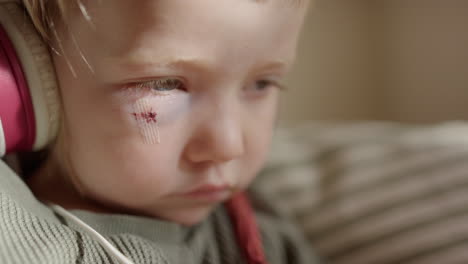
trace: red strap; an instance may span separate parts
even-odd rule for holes
[[[226,202],[226,206],[232,220],[238,243],[242,248],[248,264],[267,264],[261,240],[261,237],[256,223],[254,214],[248,198],[244,192],[241,192],[234,195],[231,199]]]

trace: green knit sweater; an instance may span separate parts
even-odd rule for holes
[[[69,222],[36,199],[22,180],[0,160],[0,263],[5,264],[15,263],[20,264],[38,263],[45,264],[79,264],[118,263],[97,242],[79,227]],[[70,211],[110,241],[119,250],[136,264],[151,263],[172,263],[194,264],[205,263],[244,263],[232,230],[230,220],[224,208],[220,206],[206,221],[194,227],[188,228],[177,224],[149,218],[126,215],[101,214],[77,210]],[[267,259],[271,264],[290,263],[318,263],[311,256],[305,243],[292,226],[285,221],[267,212],[256,212]]]

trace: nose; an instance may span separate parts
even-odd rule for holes
[[[239,158],[244,154],[245,148],[245,138],[242,120],[241,108],[234,103],[222,102],[216,104],[205,102],[212,107],[205,107],[202,111],[198,112],[197,117],[196,127],[186,148],[185,153],[188,160],[193,163],[218,163],[227,162]]]

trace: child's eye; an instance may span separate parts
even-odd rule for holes
[[[183,89],[183,85],[184,85],[182,81],[176,78],[162,78],[158,79],[142,82],[135,85],[136,88],[143,89],[150,89],[157,92],[165,92],[174,90],[179,89]]]
[[[256,82],[256,89],[259,90],[264,90],[270,87],[272,87],[270,86],[274,84],[270,81],[268,80],[260,80]]]
[[[279,83],[280,82],[273,80],[263,79],[255,82],[249,90],[251,91],[249,92],[260,93],[264,93],[268,92],[269,89],[276,88],[282,89],[285,87]]]

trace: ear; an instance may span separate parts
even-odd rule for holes
[[[51,142],[56,136],[60,118],[60,107],[56,77],[48,47],[37,33],[24,8],[15,1],[0,0],[0,157],[9,152],[39,150]]]

